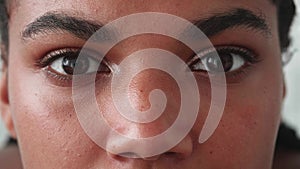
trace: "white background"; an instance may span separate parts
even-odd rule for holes
[[[300,23],[300,17],[297,17],[294,25],[292,31],[293,43],[291,49],[291,51],[295,52],[293,58],[289,64],[285,66],[284,70],[285,72],[286,79],[287,85],[287,95],[282,115],[283,116],[283,120],[293,127],[298,130],[298,134],[300,137],[300,95],[299,97],[300,91],[300,37]],[[0,119],[0,149],[4,144],[5,140],[7,140],[7,132],[4,127]],[[300,11],[300,0],[295,0],[298,6]],[[299,13],[300,16],[300,12],[297,13]]]

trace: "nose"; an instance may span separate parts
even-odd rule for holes
[[[160,117],[149,123],[139,123],[131,121],[119,115],[118,116],[110,117],[112,122],[112,126],[117,126],[114,129],[128,138],[133,138],[131,139],[125,139],[121,137],[108,136],[107,143],[107,154],[112,158],[119,160],[125,160],[129,158],[141,158],[145,160],[156,160],[163,157],[170,158],[176,158],[180,159],[187,158],[192,153],[193,147],[191,136],[188,134],[175,144],[172,135],[169,139],[161,140],[161,145],[154,145],[148,142],[150,144],[142,144],[144,138],[151,138],[167,131],[177,118],[180,107],[180,92],[175,80],[171,78],[168,74],[158,70],[147,70],[142,72],[133,78],[129,86],[128,94],[128,98],[132,107],[137,110],[141,111],[140,114],[149,109],[154,111],[158,109],[151,109],[151,104],[149,100],[149,93],[157,88],[163,91],[167,99],[166,105]],[[144,156],[149,152],[153,152],[153,149],[158,149],[164,146],[169,146],[172,145],[169,149],[161,152],[152,156]],[[157,112],[149,112],[153,114]],[[113,112],[118,114],[120,112]]]

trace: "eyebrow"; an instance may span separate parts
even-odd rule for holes
[[[26,26],[24,30],[21,34],[23,40],[29,39],[33,39],[37,36],[41,34],[56,33],[60,31],[68,32],[77,37],[81,39],[87,40],[97,31],[104,26],[102,23],[100,23],[68,15],[64,13],[58,13],[48,12],[31,23]],[[237,8],[232,10],[225,12],[214,14],[213,16],[195,21],[191,22],[196,26],[208,37],[214,36],[230,28],[243,27],[247,29],[259,31],[265,35],[270,35],[271,31],[264,16],[262,14],[258,15],[249,10],[240,8]]]
[[[201,19],[193,22],[199,29],[205,33],[207,37],[213,36],[227,29],[238,27],[244,27],[248,29],[253,30],[259,31],[265,35],[271,35],[271,30],[262,12],[261,11],[259,15],[254,14],[252,11],[240,8],[238,8],[228,12],[215,14],[214,16],[205,19]]]
[[[23,32],[22,33],[22,37],[24,40],[29,38],[34,39],[34,37],[40,34],[47,34],[50,32],[54,32],[64,31],[68,32],[77,37],[81,39],[87,39],[91,36],[98,30],[103,27],[103,24],[92,21],[90,21],[75,17],[62,13],[58,13],[48,12],[35,20],[35,21],[27,25]]]

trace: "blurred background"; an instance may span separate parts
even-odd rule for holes
[[[283,121],[290,126],[296,130],[297,132],[298,137],[300,137],[300,64],[300,37],[299,40],[300,34],[300,16],[299,18],[300,12],[300,0],[296,0],[296,1],[298,8],[298,15],[292,29],[292,33],[291,35],[293,39],[293,43],[289,51],[289,52],[293,54],[293,58],[292,59],[284,68],[285,75],[287,86],[287,95],[283,109],[282,113]],[[0,149],[3,147],[8,140],[8,134],[5,128],[1,119],[0,120]]]
[[[300,64],[300,29],[300,0],[296,0],[296,1],[298,12],[295,23],[294,24],[292,28],[292,32],[291,36],[293,39],[293,43],[289,51],[293,56],[291,61],[284,68],[286,82],[287,88],[287,95],[283,109],[282,113],[283,121],[285,122],[297,131],[297,134],[299,138],[300,136]]]

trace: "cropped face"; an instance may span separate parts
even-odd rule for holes
[[[18,139],[24,168],[33,169],[71,168],[110,169],[216,169],[224,168],[231,169],[266,169],[271,168],[275,139],[280,119],[280,112],[284,89],[277,25],[276,6],[268,0],[187,0],[183,1],[147,0],[140,1],[104,0],[87,0],[83,1],[65,0],[19,0],[11,2],[9,28],[9,60],[1,80],[1,110],[11,134]],[[106,145],[111,148],[112,152],[98,145],[83,128],[76,113],[72,93],[72,76],[75,64],[79,72],[85,74],[96,72],[95,88],[94,93],[102,116],[113,130],[128,137],[141,138],[148,138],[164,132],[173,124],[177,117],[182,103],[180,89],[173,78],[165,72],[153,69],[146,69],[132,78],[126,90],[126,97],[119,99],[123,106],[132,106],[135,110],[146,111],[151,107],[149,93],[155,89],[161,89],[164,93],[167,101],[162,115],[154,121],[147,123],[137,123],[124,118],[117,109],[113,99],[111,83],[115,74],[138,67],[142,67],[150,60],[144,59],[143,53],[139,54],[142,61],[133,61],[123,65],[124,69],[117,69],[121,62],[137,51],[156,48],[172,52],[188,65],[193,74],[198,89],[197,93],[201,98],[193,126],[176,145],[152,157],[142,158],[131,158],[127,156],[142,157],[135,149],[135,145],[129,141],[122,141],[105,134]],[[94,57],[99,50],[90,46],[89,51],[81,62],[75,63],[77,56],[89,37],[99,28],[121,17],[142,12],[155,12],[169,14],[183,18],[197,25],[205,33],[220,56],[220,60],[210,55],[211,49],[203,45],[196,46],[198,56],[181,42],[166,36],[151,34],[133,36],[121,41],[113,47],[105,57],[99,68]],[[214,119],[218,125],[209,139],[203,143],[199,143],[199,137],[212,105],[223,106],[212,102],[212,86],[207,71],[217,78],[221,69],[224,69],[226,80],[225,84],[214,84],[217,89],[226,86],[226,101],[221,120]],[[116,86],[125,86],[126,77]],[[156,148],[150,144],[144,150]],[[155,21],[141,21],[155,25]],[[128,101],[132,105],[125,105]],[[187,116],[191,112],[184,112]]]

